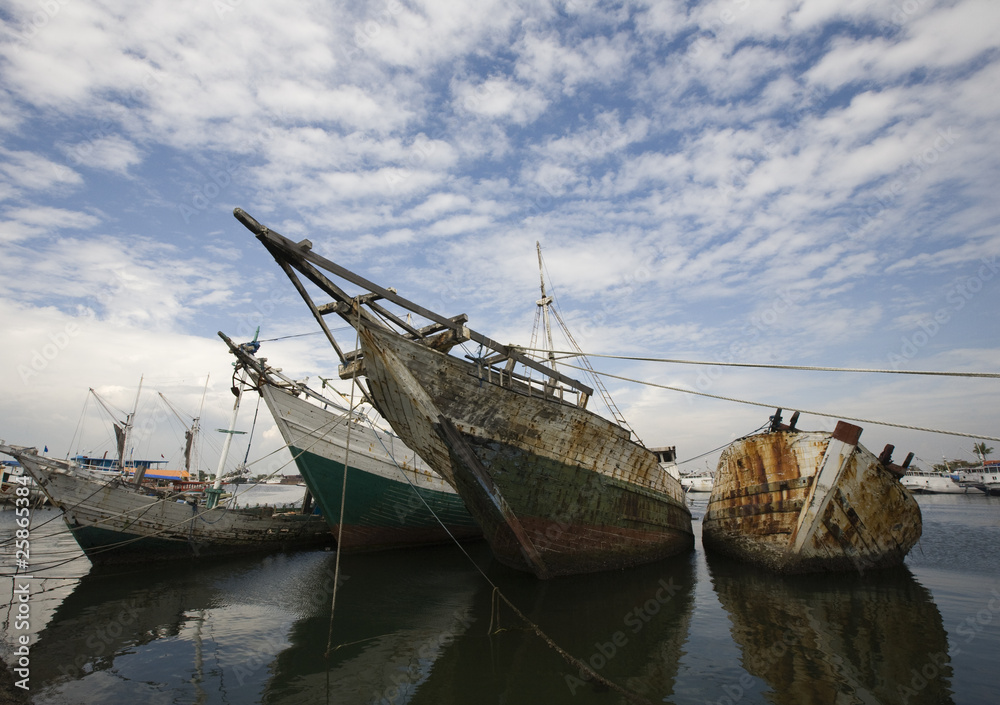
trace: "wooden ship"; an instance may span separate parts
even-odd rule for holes
[[[50,458],[29,447],[0,444],[0,452],[16,458],[53,505],[62,511],[64,521],[82,550],[94,564],[130,563],[170,558],[188,558],[289,550],[333,545],[332,535],[324,517],[312,512],[310,495],[304,496],[301,510],[276,511],[274,507],[239,508],[220,504],[222,474],[241,399],[237,393],[230,428],[224,444],[214,484],[201,492],[183,492],[155,487],[144,483],[145,466],[132,466],[125,460],[135,411],[115,427],[119,454],[115,471],[95,470],[76,461]],[[188,439],[187,452],[193,442]]]
[[[245,370],[247,382],[264,400],[308,488],[338,539],[338,551],[367,551],[466,539],[481,538],[482,534],[457,492],[391,432],[378,428],[358,410],[353,411],[287,376],[255,355],[256,348],[247,344],[237,345],[220,331],[220,335],[237,359],[237,374]],[[341,522],[341,500],[346,466],[349,488]]]
[[[655,454],[631,438],[629,430],[586,409],[593,389],[510,346],[499,343],[466,326],[467,316],[446,317],[428,310],[314,253],[308,240],[297,243],[269,230],[237,207],[233,214],[264,244],[297,289],[341,360],[341,378],[366,377],[371,402],[402,440],[457,489],[500,562],[542,578],[620,568],[654,561],[693,547],[690,515],[679,481],[660,468]],[[323,318],[336,313],[358,331],[361,350],[342,352]],[[482,346],[483,355],[467,360],[448,353],[452,347],[467,340]],[[316,305],[299,275],[311,282],[333,300]],[[331,275],[366,291],[355,298],[333,281]],[[387,302],[429,322],[425,325],[410,322],[405,315],[389,310]]]
[[[324,517],[293,511],[276,511],[274,507],[236,508],[218,505],[210,508],[198,498],[171,491],[146,487],[122,476],[99,478],[72,462],[43,456],[34,448],[0,445],[0,451],[16,457],[36,481],[53,505],[63,511],[63,519],[79,545],[93,564],[129,563],[170,558],[189,558],[287,550],[332,545],[332,536]]]
[[[915,500],[900,480],[911,457],[901,467],[891,463],[892,446],[887,446],[879,458],[858,443],[863,429],[840,420],[833,432],[809,432],[796,429],[797,411],[788,425],[782,424],[779,408],[766,432],[750,435],[730,444],[721,455],[703,524],[703,542],[706,548],[783,572],[854,571],[899,564],[922,534],[921,512]]]

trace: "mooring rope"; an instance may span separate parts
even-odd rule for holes
[[[355,424],[348,422],[347,434],[345,444],[345,455],[341,493],[340,514],[338,524],[334,575],[331,598],[331,608],[328,631],[328,639],[324,659],[329,660],[331,652],[335,606],[338,588],[344,514],[345,510],[346,486],[349,465],[351,432]],[[355,298],[355,306],[357,310],[357,321],[355,350],[360,349],[360,338],[361,316],[360,300]],[[354,412],[354,404],[355,386],[358,365],[354,364],[352,368],[350,411]],[[330,682],[330,668],[326,668],[326,699],[329,704],[331,695]]]
[[[417,489],[405,471],[396,460],[394,455],[385,445],[379,433],[375,434],[383,448],[423,505],[445,531],[455,545],[486,582],[493,588],[494,600],[499,599],[509,606],[520,619],[541,639],[571,665],[576,667],[590,678],[617,692],[629,701],[643,705],[652,705],[650,701],[622,687],[598,673],[586,663],[558,646],[542,629],[519,610],[501,591],[471,556]],[[491,605],[491,619],[487,634],[492,635],[499,632],[499,614]],[[332,631],[333,609],[331,605],[331,614],[330,631],[328,635],[327,656],[346,644],[331,648],[332,642]],[[374,431],[376,427],[372,421],[366,417],[364,418]],[[327,693],[329,698],[329,669],[327,669]],[[497,631],[492,630],[496,616]],[[336,569],[333,591],[336,592]]]
[[[938,376],[972,378],[991,378],[1000,379],[1000,373],[935,371],[867,368],[850,368],[777,364],[704,361],[591,353],[575,351],[553,351],[554,354],[570,357],[588,357],[636,361],[694,365],[785,370],[822,371],[856,373],[893,374],[928,376]],[[521,348],[535,352],[550,352],[545,348]],[[583,369],[576,366],[574,369]]]
[[[193,523],[196,518],[204,520],[203,516],[212,510],[205,510],[176,523],[134,538],[111,543],[91,550],[91,554],[98,554],[118,549],[144,539],[157,536],[189,522]],[[324,435],[321,431],[340,422],[348,413],[338,416],[315,430],[302,436],[304,438],[308,435],[314,436],[312,443],[302,449],[298,455],[293,455],[291,460],[280,466],[271,475],[275,474],[309,450],[323,439]],[[96,524],[103,524],[120,517],[128,517],[136,512],[140,512],[140,516],[161,503],[175,503],[176,497],[165,497],[144,507],[138,507],[122,512],[104,517]],[[87,553],[80,552],[71,558],[55,563],[45,563],[35,568],[34,573],[52,569],[87,556]],[[67,527],[63,530],[42,536],[37,538],[48,538],[68,533],[73,534],[77,529],[86,528],[90,525],[82,525],[77,527]],[[82,501],[74,504],[72,508],[76,508],[99,491],[111,485],[120,476],[116,476]],[[65,515],[62,509],[57,507],[61,512],[41,525]],[[260,458],[256,463],[288,446],[284,446]],[[250,489],[233,495],[233,500]],[[12,577],[13,574],[0,574],[0,577]],[[139,520],[136,516],[132,521]]]
[[[720,400],[772,409],[779,408],[811,415],[868,424],[947,435],[1000,442],[999,437],[936,429],[925,427],[861,418],[806,409],[785,404],[765,403],[711,394],[683,388],[635,379],[610,373],[593,371],[600,375],[632,383]],[[583,371],[589,371],[584,368],[576,366],[563,362],[564,366]]]

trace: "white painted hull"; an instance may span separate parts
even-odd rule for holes
[[[920,494],[967,494],[968,488],[962,486],[948,475],[940,473],[907,473],[901,480],[902,485],[912,492]]]
[[[691,476],[680,476],[680,482],[685,491],[689,493],[709,493],[713,490],[714,481],[712,477],[706,476],[693,477]]]
[[[1000,495],[1000,471],[993,469],[988,469],[987,471],[959,472],[959,481],[961,485],[971,487],[990,495]]]

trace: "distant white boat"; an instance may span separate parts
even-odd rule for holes
[[[682,486],[686,493],[711,493],[714,486],[714,473],[706,464],[706,468],[702,470],[682,475],[679,478]]]
[[[980,468],[968,471],[961,471],[958,473],[959,479],[959,484],[977,489],[989,495],[1000,495],[1000,460],[995,460],[991,461],[985,461]]]
[[[908,470],[901,480],[902,485],[913,493],[930,494],[958,494],[967,492],[967,488],[963,486],[951,475],[944,472],[912,470]]]
[[[0,461],[0,504],[7,502],[14,504],[18,496],[22,496],[17,494],[17,487],[28,487],[27,497],[32,505],[40,500],[44,501],[44,496],[33,478],[27,474],[19,463],[12,461]]]
[[[698,473],[687,475],[681,475],[680,480],[681,484],[685,491],[691,493],[710,493],[714,486],[714,477],[710,474]]]

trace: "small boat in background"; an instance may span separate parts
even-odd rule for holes
[[[809,432],[796,430],[797,411],[788,426],[782,424],[780,408],[767,431],[740,438],[724,450],[720,458],[713,488],[704,519],[703,540],[706,548],[786,573],[863,570],[900,563],[922,534],[921,512],[916,502],[900,481],[913,454],[900,467],[891,462],[892,445],[888,445],[878,458],[858,443],[863,429],[840,420],[833,432]]]
[[[687,474],[683,474],[679,477],[682,486],[687,493],[708,493],[712,492],[714,485],[714,475],[709,469]]]
[[[45,457],[32,448],[0,444],[0,452],[16,457],[36,481],[53,505],[63,511],[63,519],[83,551],[94,564],[121,564],[172,558],[187,558],[285,550],[333,545],[333,539],[324,517],[293,511],[276,512],[274,507],[234,508],[224,505],[209,507],[194,496],[148,487],[120,475],[99,478],[71,461]]]
[[[201,492],[179,492],[169,488],[157,488],[144,483],[145,467],[129,467],[125,461],[135,410],[115,427],[118,444],[117,471],[92,468],[74,461],[51,458],[39,453],[36,448],[0,444],[0,452],[16,458],[35,481],[54,506],[62,510],[64,520],[82,550],[94,564],[130,563],[170,558],[216,556],[330,546],[334,540],[325,519],[311,512],[308,494],[303,501],[302,511],[275,511],[274,507],[238,508],[218,503],[222,495],[221,480],[241,398],[237,393],[230,427],[220,459],[214,485]],[[188,438],[189,450],[194,438]]]
[[[1000,495],[1000,459],[990,461],[983,461],[980,468],[973,470],[964,470],[959,472],[959,482],[962,486],[971,487],[990,495]]]
[[[31,507],[48,501],[39,489],[36,482],[29,474],[25,473],[23,466],[16,461],[0,461],[0,504],[7,503],[15,503],[16,498],[20,496],[26,496],[29,500]],[[27,487],[27,496],[23,492],[18,496],[17,489],[21,487]]]
[[[905,474],[900,480],[903,486],[913,493],[924,494],[967,494],[968,488],[959,483],[957,479],[948,473],[935,471],[914,470],[906,470]]]

